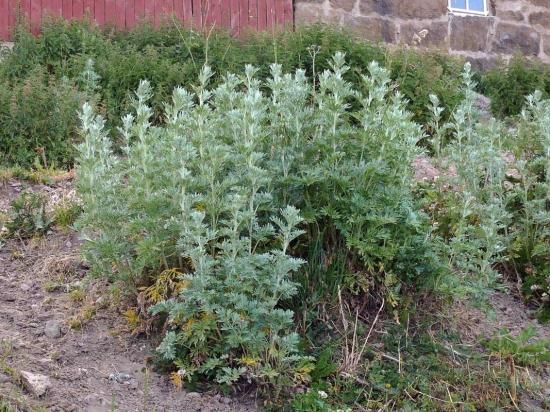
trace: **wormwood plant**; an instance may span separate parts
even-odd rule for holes
[[[541,91],[528,96],[518,127],[507,130],[496,121],[486,125],[479,124],[474,104],[474,84],[469,65],[466,64],[463,76],[464,100],[453,113],[450,122],[441,123],[441,110],[436,97],[432,96],[431,112],[433,116],[430,126],[434,133],[431,141],[436,155],[435,161],[442,170],[447,170],[439,185],[445,206],[435,219],[446,221],[437,230],[448,242],[449,263],[461,277],[459,288],[470,293],[479,293],[489,286],[494,285],[501,272],[507,271],[516,276],[525,296],[538,303],[542,317],[547,317],[549,300],[549,227],[550,187],[549,183],[550,157],[550,103],[542,99]],[[442,137],[446,131],[450,131],[451,141],[446,143]]]
[[[513,195],[511,203],[516,218],[511,228],[511,232],[513,237],[510,254],[523,280],[522,288],[526,296],[539,302],[542,318],[546,319],[550,318],[550,160],[550,100],[542,100],[542,92],[536,92],[526,98],[526,106],[523,110],[518,132],[515,155],[517,159],[515,166],[518,174],[513,182]]]
[[[271,77],[265,82],[256,79],[257,68],[247,65],[242,76],[226,74],[222,83],[212,90],[208,86],[212,71],[204,67],[192,92],[180,87],[174,89],[171,102],[165,104],[163,126],[152,126],[151,85],[142,80],[133,100],[134,112],[121,119],[122,157],[113,153],[104,120],[87,103],[80,114],[85,141],[79,146],[78,185],[85,209],[79,223],[85,242],[85,251],[96,272],[136,286],[147,286],[170,273],[182,273],[159,293],[147,294],[164,298],[151,309],[154,314],[168,314],[168,332],[158,351],[177,366],[181,379],[206,378],[228,386],[253,382],[275,399],[284,388],[308,383],[312,360],[299,354],[291,299],[297,295],[299,282],[305,306],[313,305],[317,296],[330,296],[331,289],[340,286],[345,292],[383,294],[391,306],[397,306],[401,287],[411,287],[434,276],[438,270],[427,232],[427,221],[412,197],[413,178],[410,163],[418,151],[416,144],[423,134],[406,109],[406,101],[392,87],[388,71],[373,63],[362,80],[367,94],[354,89],[344,76],[349,69],[342,53],[335,54],[329,70],[322,71],[315,89],[302,70],[284,75],[280,65],[271,65]],[[338,256],[344,257],[344,284],[324,277]],[[319,263],[302,270],[303,257],[312,258]],[[303,210],[304,223],[297,209]]]
[[[260,145],[264,136],[260,125],[265,109],[258,82],[251,78],[255,70],[248,66],[244,80],[229,75],[226,83],[214,92],[206,88],[211,73],[207,66],[202,72],[194,95],[181,88],[174,89],[173,102],[166,106],[166,128],[150,127],[151,110],[146,103],[151,96],[150,83],[142,82],[136,93],[135,115],[125,116],[121,130],[125,143],[125,157],[117,158],[112,154],[102,118],[94,116],[89,105],[84,106],[81,116],[86,140],[80,147],[80,172],[79,187],[87,206],[81,225],[90,238],[88,245],[89,256],[98,268],[109,269],[117,276],[139,282],[168,268],[177,267],[184,273],[184,287],[177,298],[160,303],[153,308],[153,313],[168,312],[170,329],[158,351],[166,358],[174,362],[187,380],[201,375],[230,386],[243,379],[277,388],[288,386],[291,381],[307,380],[307,359],[297,355],[298,336],[292,332],[293,312],[277,308],[280,299],[289,299],[297,290],[289,277],[303,262],[288,255],[290,243],[303,232],[295,228],[302,221],[296,208],[290,207],[277,211],[267,190],[269,175],[261,166],[265,156]],[[234,89],[242,80],[246,85],[246,93]],[[113,213],[105,213],[107,206]]]
[[[309,295],[301,297],[303,302],[313,304],[312,297],[316,295],[336,297],[338,285],[354,293],[376,293],[381,290],[392,308],[398,304],[401,288],[431,282],[440,270],[427,235],[427,219],[420,211],[412,194],[414,183],[411,166],[412,160],[420,151],[416,144],[424,135],[406,108],[406,102],[390,81],[389,72],[374,62],[368,66],[369,74],[362,77],[366,94],[356,90],[344,79],[348,68],[341,53],[334,56],[330,71],[324,71],[318,78],[319,90],[310,92],[313,96],[313,108],[295,117],[296,126],[290,125],[294,138],[274,143],[279,149],[275,155],[283,172],[277,174],[290,176],[289,190],[284,194],[290,197],[292,203],[298,205],[312,225],[307,228],[313,254],[308,256],[308,261],[319,263],[308,267],[303,286]],[[307,94],[301,100],[292,95],[297,105],[307,106]],[[289,119],[288,115],[279,115],[279,119]],[[287,152],[293,153],[293,158],[288,157]]]
[[[435,161],[440,169],[449,171],[440,179],[439,187],[449,187],[441,191],[446,198],[446,209],[440,219],[451,219],[446,228],[447,233],[438,232],[448,240],[447,252],[449,264],[461,277],[459,289],[477,294],[494,284],[499,275],[494,266],[502,260],[510,239],[506,232],[511,217],[506,209],[509,195],[504,186],[506,168],[503,145],[502,130],[496,122],[486,126],[479,123],[479,114],[475,107],[475,84],[473,80],[470,65],[466,64],[463,73],[463,90],[464,98],[460,105],[454,110],[448,123],[440,124],[441,109],[435,96],[431,98],[432,126],[434,133],[432,140],[433,150],[436,155]],[[451,131],[451,140],[446,145],[443,139],[444,131]]]

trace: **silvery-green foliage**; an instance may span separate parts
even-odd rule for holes
[[[315,126],[311,138],[306,140],[305,161],[297,166],[298,185],[305,196],[301,199],[305,216],[311,216],[325,227],[324,236],[332,239],[341,237],[352,254],[357,256],[363,268],[350,277],[352,284],[347,286],[363,291],[375,284],[384,288],[389,302],[396,303],[401,285],[396,277],[409,284],[413,281],[427,281],[437,270],[428,240],[425,216],[421,213],[412,193],[414,181],[411,163],[420,151],[416,144],[423,136],[421,128],[414,122],[405,107],[406,102],[390,82],[389,72],[375,63],[369,65],[369,74],[363,77],[366,94],[353,90],[343,77],[348,69],[341,55],[336,55],[331,71],[323,72],[319,78],[319,89],[314,97],[315,109],[312,122]],[[358,111],[350,110],[352,101],[358,102]],[[323,246],[328,254],[334,246],[328,244]],[[337,233],[330,232],[333,226]]]
[[[165,269],[176,268],[182,271],[186,287],[178,297],[157,305],[153,311],[168,313],[170,328],[177,332],[170,332],[159,349],[165,357],[186,368],[190,377],[194,373],[211,376],[219,382],[232,383],[242,378],[267,382],[281,380],[280,376],[292,376],[292,368],[308,359],[297,356],[297,336],[293,331],[293,312],[278,308],[279,302],[296,294],[296,286],[289,277],[301,266],[302,260],[289,256],[289,245],[302,234],[298,210],[290,206],[279,209],[271,200],[265,143],[268,136],[264,124],[267,117],[267,98],[259,91],[260,83],[254,79],[255,68],[247,67],[243,79],[228,74],[225,82],[215,90],[208,90],[209,68],[205,67],[193,92],[180,88],[174,89],[172,101],[165,106],[165,127],[152,127],[150,120],[152,112],[147,103],[152,95],[150,83],[142,81],[134,98],[134,114],[124,116],[121,131],[124,156],[116,157],[112,153],[103,120],[94,114],[89,104],[84,106],[81,115],[85,141],[79,148],[79,185],[86,211],[79,224],[87,241],[85,248],[95,270],[139,283]]]
[[[479,290],[491,285],[498,276],[493,267],[502,258],[508,244],[508,239],[505,234],[505,229],[509,223],[510,216],[506,209],[508,196],[504,187],[506,164],[503,154],[501,126],[495,122],[485,125],[479,123],[479,114],[475,106],[475,83],[472,79],[471,67],[466,63],[463,74],[463,100],[453,113],[450,123],[442,126],[451,131],[453,140],[442,151],[443,156],[438,160],[444,169],[457,171],[450,174],[443,181],[452,187],[453,207],[458,217],[450,240],[448,252],[450,265],[462,275],[467,285],[472,286],[472,290]],[[434,108],[435,122],[439,111]]]
[[[78,79],[82,89],[88,96],[92,96],[99,91],[100,87],[99,81],[100,83],[101,77],[97,73],[94,68],[95,64],[93,59],[89,58],[86,62],[84,70],[80,74]]]
[[[343,287],[365,292],[374,285],[382,288],[392,306],[397,304],[401,282],[424,280],[434,274],[435,260],[427,233],[427,221],[416,204],[412,191],[414,184],[411,162],[419,151],[416,144],[423,136],[421,127],[412,121],[404,99],[392,86],[388,71],[374,63],[369,66],[369,75],[363,77],[366,93],[356,90],[344,79],[347,70],[343,53],[335,54],[330,70],[320,73],[315,91],[303,71],[283,75],[280,65],[271,65],[271,78],[263,83],[255,79],[256,68],[247,65],[243,76],[228,74],[217,88],[209,88],[210,68],[204,67],[193,89],[175,88],[171,102],[165,103],[163,126],[151,126],[151,86],[143,80],[135,94],[133,112],[122,119],[123,156],[113,155],[103,122],[87,104],[81,114],[85,141],[79,148],[79,186],[85,207],[80,223],[87,255],[96,272],[141,284],[166,269],[180,270],[185,287],[178,295],[156,305],[152,311],[167,314],[169,331],[159,349],[164,357],[174,362],[187,377],[205,376],[227,385],[249,380],[277,389],[307,379],[307,359],[298,355],[293,312],[280,306],[297,294],[297,285],[292,278],[302,265],[300,243],[320,241],[325,262],[340,253],[352,256],[356,269]],[[309,225],[305,226],[297,209],[301,210]],[[308,236],[304,236],[300,226],[308,229]],[[323,237],[314,227],[323,227]]]
[[[550,310],[550,154],[550,100],[543,100],[541,92],[536,92],[526,98],[526,106],[522,112],[518,133],[518,140],[523,143],[517,146],[524,146],[520,153],[516,153],[517,160],[514,166],[518,172],[513,186],[515,220],[510,229],[513,238],[512,251],[512,256],[523,278],[523,291],[528,297],[536,299],[540,303],[543,317],[548,318]]]

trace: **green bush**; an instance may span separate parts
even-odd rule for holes
[[[491,108],[493,113],[500,118],[519,114],[524,105],[526,96],[538,90],[542,91],[545,98],[550,97],[550,68],[545,65],[527,60],[522,57],[515,57],[506,65],[499,66],[489,71],[482,76],[480,85],[482,93],[491,98]]]
[[[78,140],[78,130],[76,113],[85,98],[67,78],[58,79],[49,75],[40,66],[29,72],[28,76],[16,82],[6,81],[0,83],[0,163],[15,164],[25,167],[30,167],[37,163],[46,168],[54,165],[59,167],[72,165],[74,158],[74,145]]]
[[[479,115],[475,106],[475,84],[468,65],[464,73],[464,100],[453,113],[449,122],[441,124],[433,129],[451,133],[452,140],[442,143],[443,139],[436,132],[431,140],[434,153],[439,154],[433,159],[439,170],[444,171],[438,182],[437,201],[431,204],[433,222],[437,222],[436,231],[447,243],[447,252],[451,267],[460,277],[459,288],[475,294],[495,285],[503,273],[514,272],[514,279],[519,275],[524,296],[538,305],[541,318],[548,318],[549,309],[550,251],[549,245],[550,227],[550,100],[543,100],[543,93],[538,91],[528,97],[517,127],[507,128],[497,122],[485,124],[478,121]],[[430,124],[437,124],[437,99],[432,96],[434,120]]]
[[[258,67],[257,78],[263,80],[269,78],[270,69],[266,62],[278,62],[285,72],[303,68],[309,76],[319,74],[330,67],[330,59],[338,50],[346,50],[347,59],[354,69],[345,73],[345,79],[353,84],[358,91],[365,87],[361,79],[371,61],[376,61],[390,69],[392,78],[408,100],[408,107],[416,121],[423,122],[428,116],[426,104],[430,92],[436,92],[447,110],[442,114],[445,119],[461,97],[458,88],[461,66],[456,60],[433,53],[420,53],[409,51],[390,52],[381,47],[359,40],[344,32],[323,26],[315,26],[287,32],[251,35],[243,39],[234,39],[222,32],[214,32],[207,36],[172,24],[158,29],[143,24],[131,32],[103,31],[85,22],[66,22],[53,20],[46,22],[40,37],[33,37],[22,26],[17,29],[14,51],[7,52],[0,63],[0,82],[6,90],[17,87],[41,73],[43,84],[49,82],[42,99],[48,99],[59,91],[64,97],[67,90],[60,86],[65,78],[76,84],[89,59],[94,60],[94,69],[99,77],[96,106],[111,124],[121,125],[120,119],[131,107],[131,91],[136,89],[141,79],[148,78],[154,90],[152,122],[161,123],[164,103],[175,87],[182,85],[188,88],[195,83],[201,69],[206,62],[214,72],[211,82],[213,86],[220,84],[226,71],[242,74],[245,64],[252,64]],[[29,166],[29,154],[34,150],[33,139],[50,140],[47,136],[41,137],[21,135],[19,127],[31,130],[35,127],[31,115],[28,125],[3,124],[4,133],[14,136],[21,136],[21,142],[28,141],[28,146],[19,148],[23,152],[10,154],[6,161]],[[73,138],[69,129],[55,133],[64,153]],[[56,161],[61,165],[71,166],[72,158],[56,153]],[[6,92],[0,110],[7,111],[10,93]],[[72,127],[74,120],[68,119],[68,127]]]
[[[513,237],[509,255],[522,279],[522,291],[528,299],[539,303],[541,319],[550,320],[550,129],[550,100],[542,100],[542,92],[536,92],[528,97],[526,106],[522,113],[518,136],[512,146],[517,160],[514,165],[516,173],[511,174],[510,179],[513,186],[510,207],[514,216],[510,231]]]
[[[312,244],[320,244],[316,258],[329,261],[341,254],[350,258],[349,282],[341,285],[344,292],[369,293],[378,289],[393,308],[397,306],[401,289],[430,281],[439,274],[427,232],[430,226],[413,198],[411,164],[423,131],[411,118],[401,94],[393,92],[389,72],[373,62],[369,66],[370,74],[362,77],[367,94],[353,88],[344,78],[348,70],[342,53],[336,53],[329,69],[320,74],[316,89],[302,70],[285,75],[280,65],[271,65],[271,77],[264,82],[256,78],[257,69],[248,65],[243,76],[227,74],[220,85],[209,89],[210,67],[203,68],[193,93],[176,87],[170,103],[165,105],[163,125],[151,126],[152,108],[147,103],[153,96],[149,82],[141,82],[134,100],[134,113],[122,118],[123,158],[114,155],[103,118],[96,117],[88,104],[81,115],[85,140],[79,147],[78,176],[84,211],[79,224],[85,238],[84,250],[96,271],[136,285],[158,284],[157,279],[170,279],[176,295],[147,294],[159,298],[153,313],[167,313],[169,330],[159,350],[187,379],[207,378],[229,386],[254,381],[274,399],[293,385],[307,383],[312,368],[307,357],[298,356],[293,311],[283,308],[298,291],[295,279],[300,277],[302,260]],[[176,282],[169,273],[181,273]],[[294,207],[302,209],[303,221]]]
[[[53,223],[46,211],[46,198],[41,194],[30,192],[23,192],[11,203],[11,207],[9,215],[9,219],[6,225],[8,232],[8,236],[23,238],[28,238],[37,235],[44,235]]]

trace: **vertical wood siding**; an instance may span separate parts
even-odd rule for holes
[[[213,27],[226,29],[237,35],[250,30],[278,29],[293,26],[293,0],[0,0],[0,40],[9,41],[18,18],[23,18],[30,26],[33,33],[38,34],[43,19],[49,17],[62,17],[68,20],[89,19],[100,25],[111,25],[121,29],[130,29],[144,19],[158,25],[175,18],[196,29],[209,30]]]

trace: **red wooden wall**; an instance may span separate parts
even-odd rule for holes
[[[197,29],[224,28],[237,35],[246,30],[263,30],[293,25],[293,0],[0,0],[0,40],[9,40],[18,16],[24,17],[30,25],[33,32],[38,33],[42,19],[47,16],[60,17],[67,19],[91,18],[99,25],[109,24],[121,29],[129,29],[145,18],[158,25],[164,20],[174,17]]]

